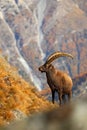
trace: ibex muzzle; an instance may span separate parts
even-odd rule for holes
[[[39,71],[44,72],[46,73],[47,81],[48,84],[51,89],[52,95],[52,101],[54,104],[54,100],[55,92],[56,91],[58,92],[60,104],[62,103],[62,101],[65,97],[65,95],[68,95],[68,99],[70,100],[72,95],[72,89],[73,83],[71,77],[62,71],[58,70],[55,68],[54,67],[51,63],[56,59],[60,57],[67,56],[65,57],[69,57],[73,59],[73,56],[70,54],[62,52],[56,52],[52,54],[47,58],[47,59],[44,65],[43,65],[39,67]]]

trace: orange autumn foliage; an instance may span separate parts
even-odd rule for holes
[[[0,55],[0,125],[6,124],[8,122],[12,121],[16,118],[13,111],[16,110],[18,110],[22,112],[26,115],[29,115],[35,112],[45,111],[55,107],[57,105],[54,105],[44,99],[40,96],[36,90],[35,92],[35,88],[28,83],[20,76],[15,68],[10,66],[4,58]]]

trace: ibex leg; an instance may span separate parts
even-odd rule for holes
[[[54,104],[55,92],[55,90],[51,90],[52,94],[52,103]]]

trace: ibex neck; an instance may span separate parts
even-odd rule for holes
[[[52,76],[55,72],[57,70],[53,67],[47,71],[46,74],[48,76]]]

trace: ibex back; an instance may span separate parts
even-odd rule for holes
[[[39,71],[44,72],[46,73],[47,81],[48,84],[51,90],[52,94],[52,101],[54,104],[55,92],[56,91],[57,91],[59,96],[60,106],[61,104],[63,99],[64,102],[65,100],[65,95],[68,95],[68,100],[70,100],[72,96],[72,89],[73,83],[71,77],[67,74],[62,71],[58,70],[51,64],[53,60],[62,56],[67,56],[72,58],[74,57],[70,54],[61,52],[57,52],[53,53],[53,54],[49,56],[44,65],[43,65],[39,67]]]

